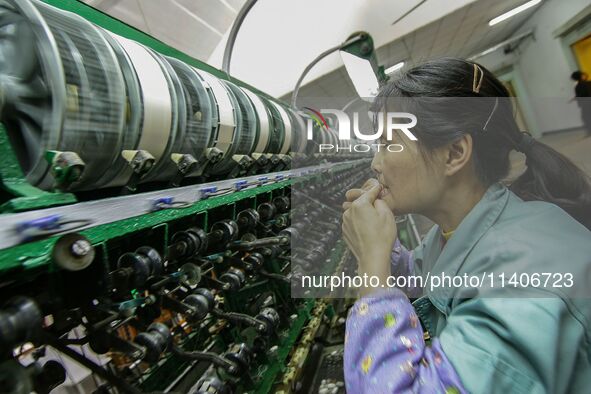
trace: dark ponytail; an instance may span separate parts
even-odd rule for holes
[[[372,110],[378,112],[388,107],[388,102],[393,98],[411,98],[416,102],[414,109],[421,113],[420,124],[412,130],[418,139],[420,151],[428,158],[430,150],[453,142],[465,134],[471,134],[473,139],[473,160],[476,174],[485,187],[506,178],[510,169],[509,153],[515,149],[525,154],[527,170],[509,186],[521,199],[546,201],[559,206],[584,225],[591,230],[591,181],[587,175],[562,154],[519,130],[513,114],[513,104],[506,88],[496,77],[482,66],[465,60],[453,58],[443,58],[422,64],[407,71],[398,78],[384,86],[374,102]],[[462,104],[463,99],[479,97],[468,104]],[[428,100],[437,100],[436,105],[430,105]]]
[[[566,157],[547,145],[532,139],[534,143],[525,151],[527,170],[511,184],[511,189],[524,200],[540,200],[554,203],[563,209],[589,229],[591,229],[591,191],[589,177]]]

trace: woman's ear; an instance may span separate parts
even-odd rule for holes
[[[469,134],[465,134],[460,138],[447,146],[446,151],[445,173],[447,176],[451,176],[463,169],[470,160],[472,154],[473,142],[472,136]]]

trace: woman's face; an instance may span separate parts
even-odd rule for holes
[[[432,151],[429,162],[427,162],[419,150],[418,141],[412,141],[400,132],[394,131],[392,140],[388,141],[385,135],[380,139],[379,144],[400,144],[404,149],[400,152],[390,152],[383,146],[374,156],[372,163],[372,168],[377,174],[377,179],[383,186],[383,190],[379,198],[385,201],[395,214],[420,213],[426,213],[436,205],[443,189],[443,182],[445,177],[443,171],[444,166],[442,152],[438,150]]]

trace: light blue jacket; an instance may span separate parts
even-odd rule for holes
[[[465,274],[485,279],[485,283],[476,288],[451,286],[426,288],[425,295],[413,303],[423,325],[433,337],[438,337],[444,352],[458,374],[465,388],[473,393],[591,393],[591,232],[555,205],[543,202],[525,202],[499,183],[490,187],[482,199],[464,219],[444,247],[440,230],[436,225],[426,236],[422,245],[413,251],[415,273],[425,278],[444,274],[449,276]],[[506,277],[503,284],[500,275]]]

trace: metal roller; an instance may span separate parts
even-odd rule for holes
[[[178,106],[177,95],[170,74],[166,72],[165,65],[160,57],[147,48],[131,40],[112,34],[115,39],[127,55],[132,67],[135,71],[140,86],[142,115],[139,129],[133,131],[141,136],[135,150],[144,150],[155,158],[155,167],[151,173],[155,173],[158,167],[162,167],[162,162],[166,159],[165,154],[172,144],[177,133],[178,123],[178,114],[175,110]],[[121,176],[110,181],[108,186],[123,186],[129,176]],[[129,173],[129,169],[125,169],[124,173]],[[122,149],[117,153],[121,155]]]
[[[195,159],[200,160],[204,157],[207,148],[214,145],[212,137],[215,122],[217,124],[217,118],[216,104],[213,97],[209,93],[202,80],[192,67],[174,58],[166,58],[177,74],[182,84],[185,97],[186,107],[186,127],[184,135],[184,139],[177,153],[184,154],[191,154]]]
[[[280,154],[285,154],[289,153],[290,145],[291,145],[292,129],[291,120],[286,111],[282,106],[270,100],[271,105],[275,107],[280,116],[283,127],[284,132],[280,150],[279,151]]]
[[[296,153],[304,153],[306,148],[307,138],[307,132],[305,119],[303,118],[301,114],[289,108],[288,112],[292,120],[292,134],[291,147],[290,151]]]
[[[331,138],[332,143],[336,150],[336,147],[340,146],[338,137],[338,133],[337,131],[333,129],[328,129],[330,130]],[[335,154],[341,154],[346,153],[341,150],[337,152],[335,149]]]
[[[279,111],[272,101],[262,97],[262,99],[268,110],[272,120],[271,135],[269,144],[267,149],[267,153],[275,154],[280,153],[283,146],[284,137],[285,133],[285,128],[282,117]]]
[[[301,115],[274,101],[173,58],[163,56],[141,44],[106,31],[76,15],[48,5],[38,0],[0,0],[0,30],[4,34],[0,44],[0,119],[6,127],[10,141],[29,182],[43,189],[59,188],[77,191],[126,186],[133,192],[138,183],[165,182],[175,186],[184,177],[201,175],[218,177],[236,176],[250,166],[248,160],[265,155],[286,155],[292,152],[305,153],[309,148],[305,119]],[[60,168],[56,169],[56,158],[63,154],[73,160],[66,169],[75,168],[74,176],[60,179]],[[150,166],[138,168],[133,160],[139,152]],[[319,134],[323,141],[331,136]]]
[[[171,158],[171,154],[182,150],[186,130],[187,120],[187,112],[185,95],[183,90],[183,86],[177,74],[165,57],[152,50],[148,49],[152,56],[157,60],[168,83],[168,87],[171,98],[172,108],[172,123],[169,138],[161,157],[150,172],[143,181],[147,182],[155,180],[160,181],[166,181],[173,177],[177,170],[175,165]],[[164,144],[167,139],[161,139],[159,143]]]
[[[125,86],[123,76],[114,52],[98,28],[75,14],[61,11],[36,0],[1,0],[0,5],[0,29],[6,33],[0,43],[0,64],[1,86],[5,103],[2,118],[9,132],[9,136],[29,182],[47,190],[52,187],[53,182],[45,156],[47,151],[71,151],[77,153],[86,165],[83,175],[72,187],[76,188],[93,187],[115,160],[122,139],[125,110]]]
[[[236,85],[228,81],[221,81],[226,87],[235,97],[237,105],[236,109],[240,111],[241,115],[241,121],[239,124],[239,137],[236,141],[236,148],[233,154],[244,155],[249,155],[253,153],[256,144],[259,137],[259,126],[256,111],[251,101],[243,90]]]
[[[323,129],[320,131],[322,139],[321,143],[325,144],[329,144],[336,147],[339,143],[337,132],[334,127],[339,127],[338,126],[338,120],[335,116],[331,115],[326,116],[329,126],[327,129]],[[334,126],[333,125],[334,122]]]
[[[241,120],[241,112],[233,110],[237,105],[236,100],[224,86],[219,79],[204,71],[195,69],[197,73],[204,81],[209,90],[211,91],[216,102],[218,111],[218,124],[214,131],[213,139],[214,141],[214,146],[222,151],[224,155],[222,160],[210,171],[214,174],[226,173],[233,163],[232,159],[235,149],[234,143],[238,139],[240,130],[238,126]]]
[[[126,112],[123,138],[120,147],[121,151],[126,150],[137,150],[145,117],[144,112],[145,108],[142,99],[143,96],[139,80],[134,68],[133,64],[128,54],[117,40],[108,32],[101,29],[105,37],[113,49],[117,57],[125,81],[126,91]],[[97,186],[106,186],[121,185],[125,183],[131,175],[131,170],[128,164],[121,155],[118,155],[116,161],[107,170],[102,179],[97,182]]]
[[[264,103],[258,96],[251,91],[247,89],[243,89],[243,90],[249,98],[256,112],[259,127],[258,140],[254,149],[254,153],[262,153],[266,152],[270,139],[270,126],[272,121]]]
[[[305,125],[304,134],[303,138],[307,139],[306,140],[306,144],[303,152],[307,155],[311,155],[318,152],[318,144],[322,143],[322,130],[312,119],[309,115],[303,112],[298,112]],[[312,136],[311,140],[308,140],[308,126],[310,123],[312,130]]]

